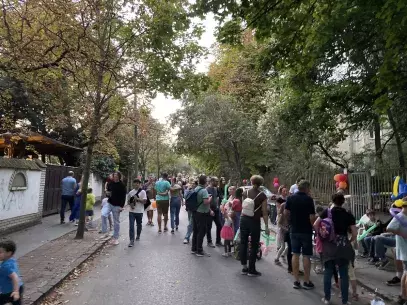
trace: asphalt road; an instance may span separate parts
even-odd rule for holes
[[[110,246],[95,259],[90,270],[63,287],[64,293],[61,301],[71,304],[104,305],[156,304],[169,305],[177,304],[218,305],[265,305],[300,304],[307,305],[322,304],[322,279],[314,274],[312,279],[316,285],[316,289],[312,291],[296,290],[292,288],[292,277],[286,272],[286,268],[276,266],[273,262],[274,252],[258,263],[257,267],[264,275],[258,278],[250,278],[240,274],[240,263],[232,258],[225,258],[221,256],[223,248],[213,249],[207,249],[213,256],[200,258],[190,254],[190,247],[182,243],[186,228],[186,213],[182,210],[180,231],[173,235],[166,233],[161,235],[157,235],[157,226],[153,227],[144,226],[140,241],[136,243],[135,248],[128,248],[128,229],[127,212],[123,212],[122,219],[122,232],[119,246]],[[341,304],[337,297],[333,296],[333,304]],[[362,303],[357,304],[367,304],[367,299]],[[142,221],[146,223],[146,215]]]

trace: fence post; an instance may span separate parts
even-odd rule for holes
[[[367,191],[367,195],[368,209],[372,210],[373,208],[372,195],[371,178],[371,173],[368,169],[368,171],[366,171],[366,175]]]

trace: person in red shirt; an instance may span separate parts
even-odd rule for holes
[[[232,210],[234,213],[234,227],[235,235],[240,226],[240,220],[242,209],[243,194],[243,190],[242,188],[238,188],[235,193],[235,197],[232,202]]]

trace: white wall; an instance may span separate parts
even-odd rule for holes
[[[104,185],[102,179],[98,176],[92,173],[91,173],[89,181],[89,186],[93,189],[93,193],[95,196],[97,200],[100,200],[102,198],[104,190]]]
[[[19,170],[0,168],[0,220],[3,220],[11,218],[35,213],[39,213],[40,188],[41,178],[41,171]],[[15,172],[24,172],[27,178],[27,189],[20,191],[9,191],[10,180]]]

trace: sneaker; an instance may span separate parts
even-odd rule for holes
[[[314,284],[310,281],[308,283],[304,282],[303,287],[305,290],[311,290],[315,288]]]
[[[279,259],[277,257],[274,261],[276,265],[281,265],[281,263]]]
[[[189,240],[185,238],[183,242],[183,244],[189,244]]]
[[[61,219],[60,224],[65,224],[65,222],[66,221],[62,220]]]
[[[249,271],[247,267],[243,267],[242,271],[241,272],[242,275],[247,275]]]
[[[171,234],[174,234],[175,232],[173,228],[171,231]]]
[[[293,285],[293,288],[296,289],[301,289],[302,287],[300,282],[299,281],[295,281]]]
[[[164,229],[164,232],[168,232],[168,228],[166,226]]]
[[[175,230],[178,231],[178,226],[176,226]]]
[[[196,251],[195,250],[191,250],[191,254],[196,254]]]
[[[139,241],[140,240],[140,236],[137,236],[136,239],[136,241]]]
[[[161,234],[162,232],[162,230],[160,228],[158,231],[158,234]]]
[[[211,242],[206,245],[211,248],[215,248],[216,246]]]
[[[229,253],[222,253],[222,256],[227,258],[228,256],[229,258]]]
[[[396,286],[400,285],[401,281],[401,279],[399,277],[395,276],[395,277],[385,283],[389,286]]]
[[[223,247],[224,245],[223,246],[222,242],[217,242],[216,245],[218,247]]]
[[[368,260],[368,264],[371,265],[375,265],[380,261],[376,258],[372,258]]]
[[[119,245],[119,240],[117,239],[113,239],[111,243],[113,245]]]
[[[208,253],[203,251],[201,252],[197,252],[196,255],[198,257],[202,257],[205,256],[210,257],[212,256]]]
[[[129,245],[128,246],[129,248],[130,246],[130,248],[134,246],[134,241],[130,241]]]
[[[368,258],[369,257],[369,253],[366,252],[366,253],[361,254],[360,257],[363,258]]]
[[[390,261],[387,259],[383,261],[382,261],[377,265],[376,265],[379,270],[383,270],[384,269],[389,265]]]
[[[323,305],[324,304],[330,304],[330,301],[325,299],[326,298],[322,298]]]
[[[75,226],[78,226],[79,224],[80,223],[75,223]]]
[[[253,271],[249,271],[247,275],[250,277],[258,277],[262,275],[262,273],[255,270]]]
[[[154,223],[152,222],[149,224],[152,226],[154,226]]]

